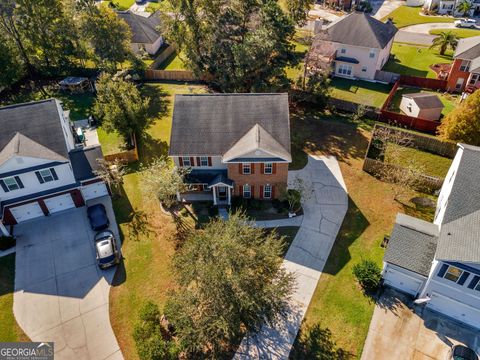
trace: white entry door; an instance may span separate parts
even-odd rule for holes
[[[75,207],[72,197],[70,193],[66,194],[47,199],[44,201],[50,213],[55,213],[57,212]]]
[[[12,214],[18,223],[35,218],[39,217],[44,216],[44,214],[38,202],[34,202],[32,203],[10,208],[10,210]]]

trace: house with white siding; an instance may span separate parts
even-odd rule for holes
[[[384,283],[388,285],[422,300],[428,308],[474,327],[480,328],[480,158],[480,148],[459,143],[457,153],[447,174],[439,196],[434,221],[430,223],[407,215],[399,214],[390,237],[384,258],[383,275]]]
[[[108,194],[106,184],[94,173],[98,168],[97,159],[103,157],[100,146],[86,146],[76,143],[68,113],[64,111],[60,102],[54,99],[13,105],[0,108],[0,224],[4,234],[8,226],[71,208],[84,206],[88,200]]]

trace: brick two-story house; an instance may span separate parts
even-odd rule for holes
[[[105,184],[94,172],[98,167],[97,159],[103,156],[100,146],[85,147],[81,144],[76,144],[68,114],[63,109],[59,100],[51,99],[35,102],[8,106],[0,108],[0,222],[6,225],[11,225],[71,208],[84,206],[86,201],[108,194]],[[5,232],[4,226],[1,232]]]
[[[450,68],[447,79],[447,90],[454,92],[464,92],[471,93],[480,87],[480,36],[476,36],[474,37],[460,39],[456,48],[454,55],[454,61]]]
[[[278,198],[287,184],[288,166],[291,161],[288,94],[202,94],[200,95],[176,95],[174,105],[173,120],[169,154],[177,167],[190,167],[191,171],[186,180],[192,186],[192,191],[185,194],[178,194],[182,200],[211,200],[216,204],[230,204],[232,196],[240,196],[245,198],[268,199]]]

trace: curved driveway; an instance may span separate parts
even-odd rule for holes
[[[337,160],[332,157],[325,157],[309,156],[307,166],[301,170],[289,172],[289,181],[290,185],[297,178],[302,179],[307,187],[312,190],[311,196],[304,200],[302,204],[304,212],[303,220],[300,228],[287,253],[283,264],[284,268],[296,275],[296,286],[290,302],[290,307],[286,321],[282,320],[273,327],[265,325],[257,335],[244,337],[234,359],[288,359],[290,351],[319,280],[324,266],[348,208],[348,198],[346,186],[343,180]]]

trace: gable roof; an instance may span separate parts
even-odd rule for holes
[[[290,132],[288,94],[195,94],[193,95],[175,95],[169,155],[177,156],[186,155],[212,155],[221,156],[225,154],[241,139],[258,124],[262,128],[261,132],[262,146],[273,147],[279,151],[280,147],[290,155]],[[251,139],[251,135],[243,140]]]
[[[384,23],[363,12],[355,12],[342,18],[328,27],[317,35],[318,40],[325,40],[343,44],[372,48],[376,48],[383,49],[393,39],[398,29],[390,22]]]
[[[57,100],[53,99],[13,105],[0,108],[0,151],[7,151],[1,156],[10,156],[16,151],[18,144],[18,151],[25,154],[29,154],[35,151],[41,151],[34,157],[40,157],[40,153],[50,158],[54,156],[52,152],[56,154],[65,161],[68,157],[68,150],[63,131],[62,122],[59,113],[59,105]],[[24,135],[19,137],[18,133]],[[13,140],[14,136],[18,139]]]
[[[443,108],[444,106],[440,99],[439,99],[437,95],[429,93],[411,93],[409,94],[404,94],[403,97],[408,98],[414,100],[417,105],[422,109]]]
[[[442,222],[441,229],[436,256],[439,259],[464,262],[480,262],[480,152],[480,148],[463,144],[458,145],[463,151],[456,173]]]
[[[160,16],[160,12],[158,11],[152,14],[148,17],[136,14],[128,10],[126,11],[121,11],[117,12],[118,16],[125,21],[131,30],[132,37],[131,43],[150,44],[155,42],[161,35],[158,29],[161,23]]]
[[[466,60],[473,60],[480,57],[480,36],[476,36],[472,37],[464,38],[459,40],[454,54],[454,58],[458,58]]]
[[[412,271],[427,277],[431,267],[431,263],[434,258],[439,231],[438,226],[434,224],[403,214],[398,214],[396,220],[385,254],[384,260],[390,263]]]

